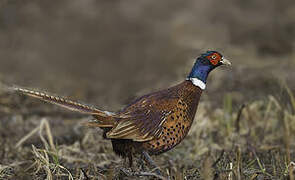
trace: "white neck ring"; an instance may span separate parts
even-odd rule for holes
[[[200,87],[203,91],[206,87],[206,84],[202,81],[197,78],[187,78],[187,80],[190,80],[195,86]]]

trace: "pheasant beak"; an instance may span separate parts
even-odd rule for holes
[[[231,66],[231,62],[223,57],[222,58],[220,62],[224,65],[226,65]]]

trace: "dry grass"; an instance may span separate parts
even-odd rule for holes
[[[237,109],[233,107],[231,94],[225,95],[223,108],[213,109],[209,102],[201,102],[196,119],[187,138],[175,149],[162,155],[154,157],[166,177],[172,179],[264,179],[294,179],[295,143],[294,145],[295,133],[294,97],[290,89],[286,88],[282,93],[282,97],[286,96],[287,102],[270,95],[263,100],[259,100],[243,105]],[[61,121],[54,120],[63,118],[49,116],[45,118],[40,115],[16,118],[17,114],[12,114],[2,118],[1,125],[1,144],[0,155],[3,159],[0,165],[0,179],[14,178],[31,179],[124,179],[138,179],[139,177],[149,179],[156,176],[148,169],[144,172],[139,172],[137,167],[133,168],[138,172],[133,172],[128,169],[120,170],[125,164],[112,151],[110,142],[102,139],[100,130],[91,130],[83,128],[77,122],[86,121],[78,117]],[[5,133],[4,128],[9,129],[16,126],[24,126],[24,132],[16,132],[14,136]],[[11,105],[10,112],[16,112]],[[70,129],[67,133],[65,129]]]
[[[2,0],[0,4],[1,13],[0,50],[0,81],[41,88],[71,96],[92,103],[98,103],[100,108],[108,110],[117,109],[136,96],[171,85],[182,80],[194,61],[189,59],[208,49],[216,49],[233,61],[233,68],[229,70],[216,70],[208,80],[208,88],[202,98],[195,122],[187,138],[173,150],[154,158],[160,166],[165,176],[173,179],[294,179],[294,145],[295,128],[294,67],[295,63],[294,46],[295,29],[294,16],[295,1],[289,0],[285,2],[273,0],[251,1],[172,1],[107,1],[77,1],[62,0],[57,2],[32,0],[28,1]],[[53,106],[45,105],[29,98],[13,95],[8,92],[2,92],[0,83],[0,179],[139,179],[140,174],[119,171],[125,163],[113,153],[110,141],[102,139],[100,130],[87,129],[79,125],[87,119],[83,116],[62,111]],[[285,79],[289,89],[285,84],[282,91],[278,90],[275,80],[279,77]],[[153,174],[147,169],[141,175],[146,179],[152,178]]]

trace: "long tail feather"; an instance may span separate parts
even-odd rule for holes
[[[114,125],[113,121],[109,121],[109,124],[108,122],[107,124],[108,121],[104,121],[106,122],[87,122],[83,124],[84,126],[93,127],[98,127],[102,128],[109,127],[113,127]]]
[[[36,98],[50,103],[55,104],[61,107],[63,107],[70,110],[82,113],[89,114],[97,116],[108,117],[114,115],[116,114],[106,111],[102,111],[94,107],[76,102],[73,101],[68,99],[62,98],[64,97],[53,96],[43,92],[35,91],[27,89],[15,87],[12,88],[12,89],[17,92],[22,94]]]

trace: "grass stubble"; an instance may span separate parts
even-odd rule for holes
[[[248,102],[237,108],[233,106],[231,94],[229,93],[224,96],[224,103],[222,108],[213,108],[209,102],[201,102],[195,122],[191,128],[190,133],[180,145],[168,152],[154,158],[166,177],[161,179],[223,179],[229,180],[254,179],[287,179],[294,180],[295,172],[295,140],[295,100],[293,92],[284,84],[281,96],[277,97],[270,95],[265,99]],[[13,95],[9,92],[0,92],[1,119],[0,124],[0,179],[114,179],[149,179],[156,178],[155,174],[147,168],[143,170],[135,165],[134,169],[138,173],[126,173],[120,169],[127,164],[112,152],[111,143],[101,137],[101,130],[83,128],[80,124],[88,119],[79,116],[65,117],[57,112],[55,116],[37,113],[33,115],[29,113],[30,108],[41,105],[28,98]],[[28,109],[22,110],[25,104]]]

